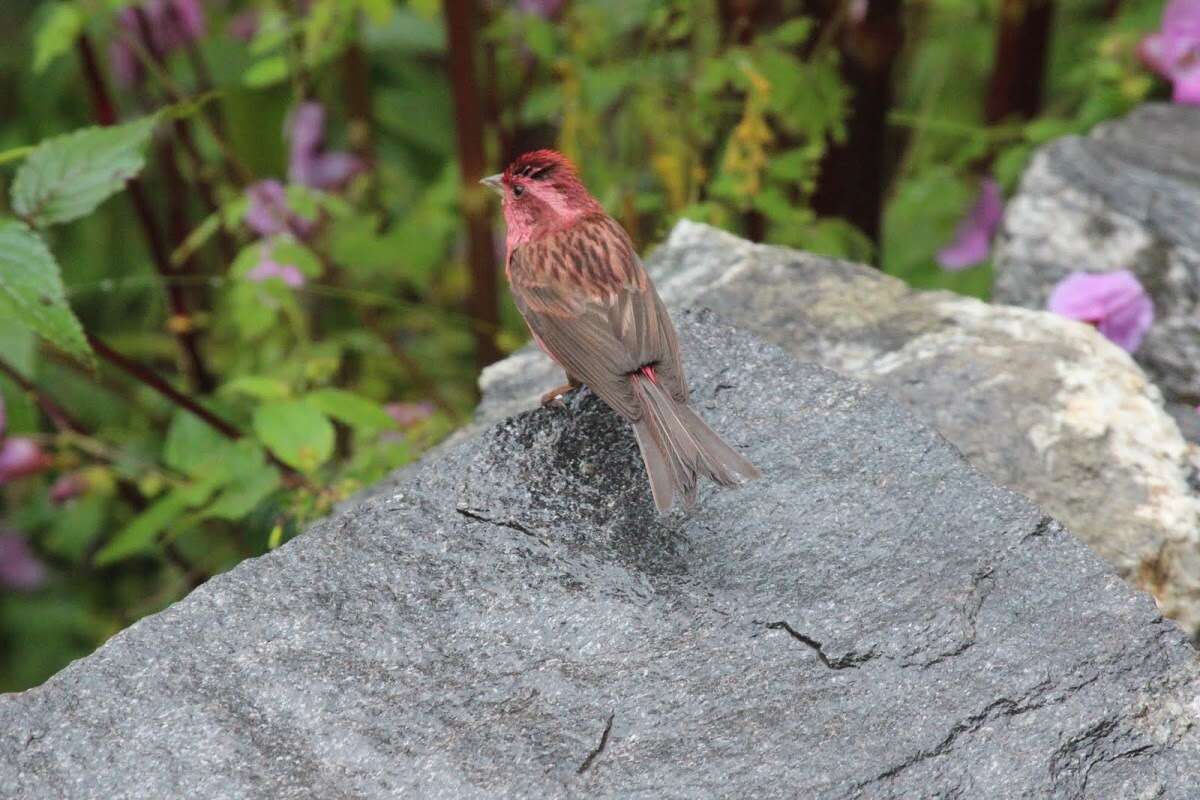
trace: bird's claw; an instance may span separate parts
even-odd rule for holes
[[[540,400],[542,408],[565,408],[565,404],[563,401],[563,394],[557,391],[545,393]]]
[[[542,395],[540,403],[543,408],[565,408],[564,397],[568,392],[578,388],[578,384],[573,383],[569,383],[558,387]]]

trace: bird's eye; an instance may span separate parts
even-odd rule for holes
[[[518,183],[513,186],[512,192],[515,197],[520,197],[524,192],[524,185]]]

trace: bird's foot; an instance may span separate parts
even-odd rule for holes
[[[564,407],[563,396],[569,392],[579,387],[578,383],[567,383],[549,391],[542,395],[540,402],[542,407],[546,408],[553,407],[560,408]]]

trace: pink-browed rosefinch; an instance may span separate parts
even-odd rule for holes
[[[563,392],[585,384],[633,426],[659,512],[669,511],[678,497],[687,507],[695,503],[698,476],[705,475],[724,487],[761,476],[757,468],[718,437],[687,405],[688,393],[676,333],[666,310],[624,230],[583,186],[572,162],[553,150],[539,150],[518,157],[504,172],[481,181],[501,194],[507,229],[506,271],[514,300],[539,346],[566,371],[568,383],[544,395],[543,404],[553,403]]]

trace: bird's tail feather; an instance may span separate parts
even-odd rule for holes
[[[698,477],[705,475],[721,486],[733,486],[739,483],[739,478],[749,480],[760,477],[761,473],[751,462],[731,448],[688,406],[675,400],[653,375],[653,371],[642,371],[631,376],[634,390],[643,407],[642,418],[633,425],[646,468],[656,506],[661,513],[669,510],[677,499],[681,499],[686,508],[695,504]]]

